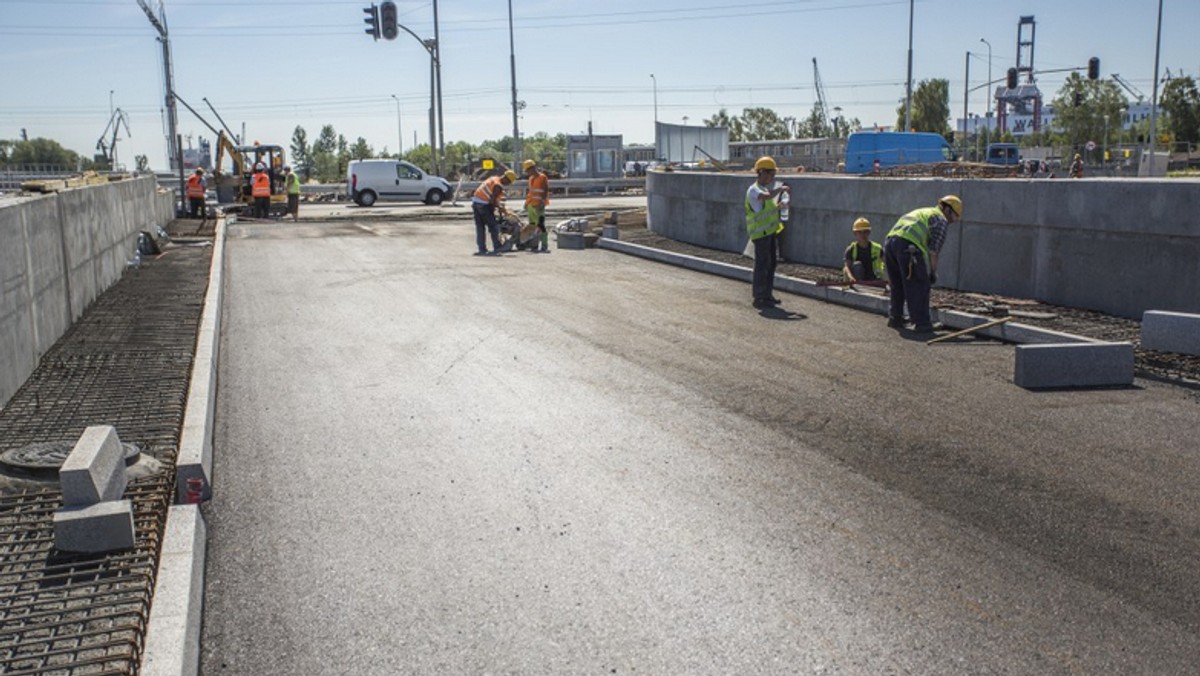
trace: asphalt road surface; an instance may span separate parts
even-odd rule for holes
[[[748,285],[601,250],[475,257],[473,228],[464,209],[461,219],[241,224],[231,227],[221,357],[203,633],[203,674],[370,674],[1195,673],[1200,667],[1200,465],[1196,450],[1200,397],[1193,391],[1141,380],[1132,388],[1030,393],[1013,385],[1013,347],[981,340],[932,345],[886,328],[882,317],[786,295],[780,313],[753,310]]]

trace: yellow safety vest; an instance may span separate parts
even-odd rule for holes
[[[881,245],[873,241],[869,241],[871,267],[877,279],[884,279],[884,266],[882,249]],[[857,240],[850,243],[846,250],[847,255],[854,249],[855,254],[851,256],[851,263],[857,260],[857,252],[855,248],[857,245]]]
[[[779,233],[784,229],[780,216],[779,208],[775,199],[770,198],[762,202],[762,208],[758,211],[753,211],[748,190],[744,202],[746,218],[746,228],[751,240],[755,240]]]
[[[889,232],[887,237],[899,237],[908,241],[918,247],[928,261],[928,242],[931,228],[930,221],[935,217],[939,218],[943,215],[938,207],[929,207],[915,210],[901,217]]]

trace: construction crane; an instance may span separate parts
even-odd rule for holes
[[[828,128],[830,121],[829,111],[819,70],[816,57],[813,57],[814,83],[817,99],[817,106],[820,112],[822,130]],[[818,130],[813,130],[814,134]]]
[[[96,150],[101,151],[94,156],[94,161],[103,162],[111,168],[116,170],[116,144],[119,139],[119,129],[123,124],[128,138],[131,134],[126,114],[119,107],[114,110],[106,127],[102,133],[96,145]],[[107,140],[110,130],[112,134],[111,140]]]
[[[1135,97],[1138,103],[1143,103],[1145,99],[1145,95],[1124,79],[1119,76],[1119,74],[1113,73],[1112,78],[1128,92]]]

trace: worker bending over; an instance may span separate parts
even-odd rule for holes
[[[549,253],[548,240],[548,235],[545,225],[545,208],[549,202],[549,181],[545,173],[541,171],[534,160],[528,159],[523,162],[522,166],[528,180],[528,184],[525,201],[525,207],[529,224],[537,226],[540,237],[540,249],[537,245],[531,248],[531,252]]]
[[[949,225],[962,219],[962,202],[956,195],[946,195],[939,200],[937,206],[914,210],[902,216],[888,234],[883,249],[890,290],[890,305],[888,327],[903,328],[903,314],[906,306],[915,332],[922,333],[933,333],[929,304],[931,287],[937,280],[938,255],[944,244]]]
[[[880,280],[884,277],[883,246],[870,240],[871,225],[868,219],[860,217],[854,223],[852,229],[855,240],[851,242],[845,251],[843,272],[845,280],[853,284],[859,282]]]
[[[504,187],[514,182],[517,178],[515,172],[508,170],[501,176],[492,176],[483,181],[475,191],[472,200],[472,207],[476,231],[477,255],[487,255],[485,235],[485,228],[490,234],[493,249],[492,253],[499,253],[500,245],[496,215],[497,208],[503,209]]]

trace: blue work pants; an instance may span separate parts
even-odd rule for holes
[[[476,231],[476,240],[478,253],[486,253],[485,228],[490,234],[494,252],[499,249],[500,245],[498,234],[498,224],[495,214],[495,206],[489,203],[481,204],[472,202],[472,207]]]
[[[916,325],[931,324],[929,303],[931,285],[928,268],[923,254],[914,244],[900,237],[888,237],[884,245],[884,261],[890,287],[890,305],[889,316],[896,320],[903,320],[904,310],[907,305],[909,320]]]
[[[753,240],[754,250],[754,265],[752,283],[753,299],[757,301],[769,301],[773,296],[773,288],[775,273],[777,265],[778,233]]]

